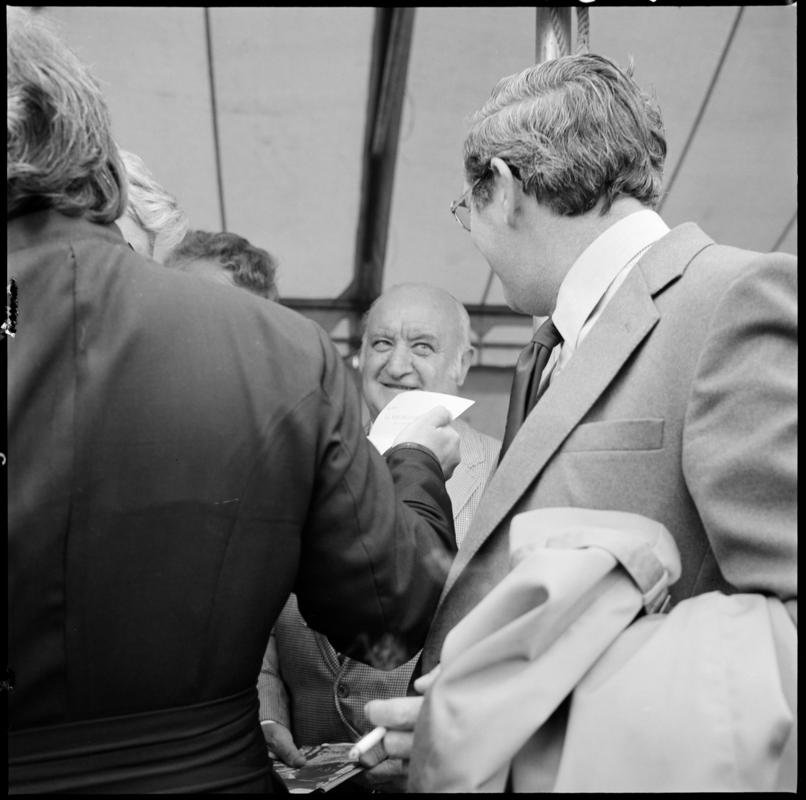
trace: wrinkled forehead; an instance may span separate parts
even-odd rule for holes
[[[460,333],[460,322],[454,304],[436,294],[411,289],[389,290],[375,305],[369,315],[367,322],[367,333],[402,333],[407,336],[416,335],[428,335],[446,344],[457,341]]]

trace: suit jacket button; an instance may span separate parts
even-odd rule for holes
[[[341,698],[345,698],[349,696],[350,692],[349,687],[342,683],[339,683],[337,687],[337,695]]]

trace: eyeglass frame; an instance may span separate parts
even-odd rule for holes
[[[457,214],[457,210],[461,207],[467,208],[470,212],[470,207],[467,203],[467,199],[478,184],[486,175],[486,169],[485,172],[469,187],[462,194],[459,198],[451,202],[450,211],[454,218],[462,228],[464,231],[470,232],[471,228],[463,222],[461,218]]]
[[[466,226],[457,214],[457,210],[462,207],[467,208],[469,212],[471,207],[467,204],[467,200],[476,187],[491,171],[489,163],[486,168],[480,176],[474,181],[472,185],[465,190],[459,198],[453,201],[450,206],[450,212],[466,233],[471,231],[469,224]],[[512,174],[516,179],[520,180],[520,174],[518,168],[506,163]]]

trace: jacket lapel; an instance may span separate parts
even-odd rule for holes
[[[454,519],[456,519],[477,488],[483,476],[484,452],[477,440],[473,429],[461,420],[455,420],[453,424],[460,434],[460,451],[461,459],[448,484],[453,509]]]
[[[484,496],[446,583],[446,593],[456,575],[509,512],[560,446],[613,379],[621,367],[658,320],[658,315],[641,273],[634,269],[616,296],[612,299],[584,342],[562,373],[552,380],[547,390],[523,424],[486,488]]]
[[[459,574],[486,539],[504,519],[561,445],[613,380],[624,364],[657,322],[659,315],[652,297],[683,273],[687,265],[698,252],[713,242],[693,222],[677,227],[654,246],[628,276],[563,372],[554,379],[540,401],[524,423],[487,486],[481,503],[465,539],[454,561],[443,591],[444,598]]]

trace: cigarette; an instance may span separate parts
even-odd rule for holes
[[[348,759],[352,761],[357,761],[361,755],[365,755],[376,745],[382,741],[387,731],[386,727],[378,726],[361,738],[355,744],[350,750],[348,754]]]

